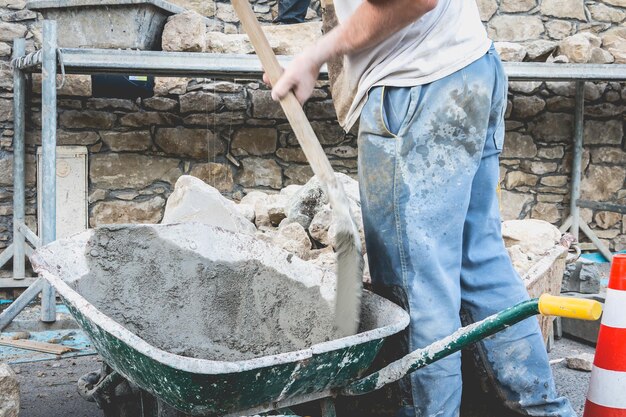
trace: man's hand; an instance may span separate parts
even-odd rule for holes
[[[289,91],[293,91],[302,106],[312,94],[321,67],[323,63],[318,62],[318,56],[312,48],[309,48],[296,56],[283,73],[272,89],[272,97],[276,102],[287,95]],[[271,85],[271,81],[265,73],[263,79],[265,83]]]
[[[311,96],[321,66],[331,58],[345,54],[355,53],[378,44],[391,35],[415,21],[436,7],[438,0],[364,0],[348,20],[321,37],[318,41],[295,58],[281,77],[275,84],[272,93],[272,99],[277,100],[284,97],[289,90],[293,90],[301,105]],[[270,84],[268,77],[264,75],[264,82]]]

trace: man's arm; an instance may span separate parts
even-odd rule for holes
[[[285,96],[292,89],[302,105],[311,95],[322,65],[330,59],[340,55],[355,53],[377,44],[421,17],[436,6],[438,0],[365,0],[346,22],[336,27],[296,57],[285,71],[272,90],[272,97],[277,100]],[[267,76],[263,79],[268,82]]]

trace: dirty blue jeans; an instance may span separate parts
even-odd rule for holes
[[[274,21],[274,23],[292,24],[304,22],[310,2],[310,0],[278,0],[278,15]]]
[[[452,333],[461,326],[460,312],[471,321],[478,321],[528,298],[524,285],[512,266],[502,240],[497,190],[499,179],[499,155],[503,146],[507,82],[499,57],[493,48],[488,53],[463,69],[431,84],[412,87],[375,87],[371,89],[360,119],[359,144],[359,178],[366,242],[371,275],[375,288],[408,310],[411,318],[406,349],[413,350],[424,347]],[[486,371],[506,406],[525,415],[571,417],[576,416],[567,399],[557,395],[537,319],[530,318],[480,343],[478,347]],[[461,354],[457,353],[412,373],[408,389],[414,406],[406,406],[398,412],[398,416],[458,416],[461,397]]]

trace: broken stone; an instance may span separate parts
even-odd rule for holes
[[[541,3],[541,14],[558,18],[571,18],[586,21],[586,18],[584,6],[584,0],[543,0]]]
[[[599,211],[595,216],[595,221],[598,227],[605,229],[609,229],[611,228],[621,221],[621,214],[612,212],[604,211]]]
[[[498,9],[498,5],[496,0],[477,0],[477,3],[480,15],[481,21],[485,22],[489,21],[494,14],[495,14]]]
[[[0,22],[0,41],[5,42],[12,42],[16,38],[21,38],[25,37],[28,29],[26,25],[18,23]]]
[[[174,191],[168,199],[162,221],[163,225],[184,222],[196,222],[219,227],[236,232],[251,234],[256,234],[256,229],[253,223],[240,214],[235,203],[221,195],[217,189],[192,176],[185,175],[180,177],[176,183]]]
[[[276,152],[276,156],[284,161],[289,162],[306,163],[307,161],[306,157],[304,153],[301,148],[279,148]]]
[[[532,61],[538,61],[542,62],[546,61],[547,57],[556,49],[558,45],[556,42],[547,40],[541,39],[526,43],[525,46],[527,53],[527,58]]]
[[[558,146],[554,147],[543,147],[538,151],[537,155],[539,158],[548,159],[561,159],[564,155],[564,148],[561,146]]]
[[[502,0],[500,6],[500,11],[508,13],[525,12],[530,10],[537,5],[537,0]]]
[[[587,372],[591,372],[593,368],[594,355],[587,353],[582,353],[575,356],[571,356],[566,358],[566,366],[571,369],[583,371]]]
[[[488,31],[491,39],[495,41],[503,41],[514,42],[538,39],[544,31],[543,23],[540,18],[534,16],[512,15],[497,15],[491,19],[488,25]]]
[[[238,212],[245,218],[252,223],[256,222],[255,221],[255,212],[254,207],[248,204],[238,204],[236,207]]]
[[[89,164],[90,178],[93,186],[106,189],[144,188],[157,181],[162,181],[173,184],[182,173],[179,167],[179,161],[174,159],[127,153],[111,153],[91,155]]]
[[[184,12],[170,17],[165,25],[162,34],[162,50],[168,51],[204,52],[207,42],[206,37],[207,34],[205,18],[193,10],[188,10]]]
[[[520,92],[526,94],[532,94],[539,90],[543,83],[538,81],[510,81],[509,84],[509,89],[514,92]]]
[[[514,245],[506,248],[511,260],[512,265],[516,271],[520,276],[524,276],[533,265],[533,259],[523,252],[519,245]]]
[[[170,2],[178,5],[187,9],[193,10],[203,16],[210,17],[214,16],[216,11],[216,4],[215,0],[170,0]]]
[[[265,90],[251,90],[252,111],[253,117],[257,118],[284,119],[285,116],[279,103],[275,102],[271,97],[271,91]]]
[[[59,123],[62,127],[74,129],[86,128],[105,129],[111,129],[117,119],[116,115],[108,112],[86,110],[86,111],[67,110],[61,112],[59,116]]]
[[[613,28],[605,32],[602,36],[602,47],[612,54],[615,60],[614,62],[620,64],[626,64],[626,27],[621,26]]]
[[[251,155],[260,156],[274,153],[276,151],[277,143],[277,130],[272,128],[255,127],[257,128],[242,128],[235,132],[231,144],[232,153],[236,156],[243,155]]]
[[[219,108],[222,103],[222,99],[219,95],[204,91],[194,91],[180,96],[180,113],[203,112],[212,112]]]
[[[325,246],[332,246],[332,241],[329,236],[329,229],[332,222],[332,211],[329,206],[326,206],[315,214],[308,228],[310,234],[313,239],[319,243]]]
[[[103,141],[109,148],[112,152],[127,151],[141,151],[149,149],[151,142],[150,131],[141,131],[121,132],[109,131],[107,132],[102,132],[101,135]]]
[[[565,113],[555,113],[545,112],[536,117],[529,125],[529,130],[535,139],[547,142],[570,142],[573,134],[572,130],[573,122],[573,115]]]
[[[156,96],[162,96],[170,94],[184,94],[187,90],[187,86],[189,82],[189,78],[165,77],[156,77],[155,80],[154,92]]]
[[[506,190],[501,190],[500,196],[501,206],[501,215],[503,220],[512,220],[522,218],[527,214],[528,207],[533,200],[533,196],[523,193],[513,192]]]
[[[564,176],[558,176],[551,175],[553,176],[547,176],[542,178],[541,180],[541,184],[544,185],[552,187],[561,187],[567,184],[568,180],[568,177]]]
[[[148,200],[139,202],[131,201],[103,201],[95,204],[93,210],[93,214],[90,220],[91,227],[96,227],[105,224],[147,223],[157,223],[161,219],[161,215],[165,200],[160,196],[156,196]]]
[[[240,205],[248,205],[253,207],[255,214],[254,218],[255,225],[259,228],[271,227],[271,223],[269,219],[267,204],[268,194],[258,191],[251,191],[242,198]]]
[[[143,104],[146,108],[159,111],[171,111],[175,110],[178,104],[176,100],[168,98],[162,97],[152,97],[143,100]]]
[[[234,187],[233,173],[230,167],[226,164],[211,162],[206,163],[198,163],[194,164],[190,172],[190,175],[200,179],[209,185],[215,188],[221,192],[232,192]]]
[[[560,241],[561,237],[560,231],[554,226],[546,221],[534,219],[527,220],[510,220],[502,222],[502,234],[506,246],[510,247],[517,244],[523,252],[527,254],[540,256],[544,254]]]
[[[588,63],[601,64],[610,64],[614,62],[615,58],[609,51],[599,48],[593,48],[592,50],[591,57]]]
[[[561,219],[561,215],[558,209],[555,204],[553,204],[542,202],[538,202],[533,208],[530,216],[534,219],[540,219],[553,224],[557,222]]]
[[[615,8],[607,6],[604,4],[598,3],[589,5],[589,10],[593,19],[599,21],[615,23],[621,23],[626,17],[626,13],[622,10]]]
[[[285,187],[286,188],[281,189],[280,194],[284,195],[290,198],[296,194],[302,187],[301,185],[292,184]]]
[[[506,175],[505,184],[506,189],[512,189],[519,186],[533,186],[537,184],[538,178],[536,175],[529,174],[519,171],[510,172]]]
[[[275,194],[273,195],[268,195],[266,202],[267,213],[271,224],[274,226],[280,225],[283,219],[287,218],[287,206],[289,202],[289,197],[281,194]]]
[[[180,118],[176,115],[170,113],[154,112],[136,112],[127,114],[121,117],[120,122],[121,126],[134,127],[143,127],[157,125],[175,125],[180,122]]]
[[[602,41],[599,37],[587,32],[583,32],[566,38],[561,41],[558,48],[559,54],[566,55],[570,62],[579,63],[587,63],[591,60],[593,49],[600,47]]]
[[[315,43],[318,38],[322,36],[322,22],[308,22],[304,23],[287,25],[271,25],[263,26],[263,30],[270,42],[270,44],[274,44],[273,50],[278,55],[297,55],[307,47]]]
[[[18,417],[20,410],[20,392],[19,383],[16,375],[8,364],[0,362],[0,416],[7,417]]]
[[[623,133],[623,124],[621,120],[609,120],[605,121],[593,120],[586,120],[584,127],[584,144],[613,144],[618,145],[622,143]]]
[[[213,159],[218,155],[225,153],[226,148],[225,144],[212,132],[206,129],[196,129],[181,127],[172,128],[159,128],[156,133],[155,142],[164,152],[178,156],[189,157],[197,159]]]
[[[299,223],[290,223],[283,221],[278,229],[278,233],[273,233],[270,240],[276,245],[294,254],[303,259],[306,258],[311,248],[311,242],[305,229]]]
[[[66,74],[62,88],[58,89],[57,92],[58,96],[67,96],[90,97],[92,96],[92,83],[90,75],[86,75]],[[32,88],[34,93],[41,94],[41,74],[35,73],[32,76]],[[63,80],[63,76],[59,74],[57,77],[57,85],[61,85],[61,81]]]
[[[581,199],[596,201],[607,201],[613,198],[616,192],[622,188],[626,177],[626,170],[622,167],[616,166],[612,167],[604,166],[590,165],[586,174],[583,178],[581,184]]]
[[[4,57],[6,56],[10,56],[12,53],[12,47],[5,43],[0,43],[0,56]]]
[[[308,228],[316,214],[328,203],[328,197],[322,188],[320,181],[314,176],[292,197],[289,203],[287,211],[287,217],[289,221],[298,223],[305,228]]]
[[[494,44],[497,51],[503,61],[518,62],[523,61],[526,56],[527,52],[523,46],[518,43],[510,42],[495,42]]]
[[[280,189],[282,186],[282,177],[281,168],[274,160],[251,157],[242,160],[243,170],[239,177],[239,183],[245,187],[251,187],[264,186],[276,189]]]
[[[620,148],[610,147],[603,147],[601,148],[595,148],[591,150],[592,159],[593,163],[604,163],[622,165],[626,165],[626,152]]]
[[[522,119],[532,117],[536,115],[542,111],[546,106],[546,102],[542,99],[536,96],[515,96],[513,99],[513,115]]]
[[[306,183],[309,179],[313,177],[313,171],[309,165],[301,165],[291,164],[284,169],[285,178],[285,185],[296,184],[300,185]]]
[[[545,23],[546,30],[550,38],[560,40],[565,38],[571,35],[574,30],[574,25],[572,22],[561,20],[550,20]]]

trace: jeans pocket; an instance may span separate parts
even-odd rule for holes
[[[501,151],[503,147],[505,136],[505,128],[504,115],[502,115],[499,119],[496,129],[494,131],[494,145],[496,149]]]
[[[388,133],[393,136],[397,136],[408,114],[411,101],[411,87],[391,87],[383,86],[381,94],[381,118],[384,126]]]

